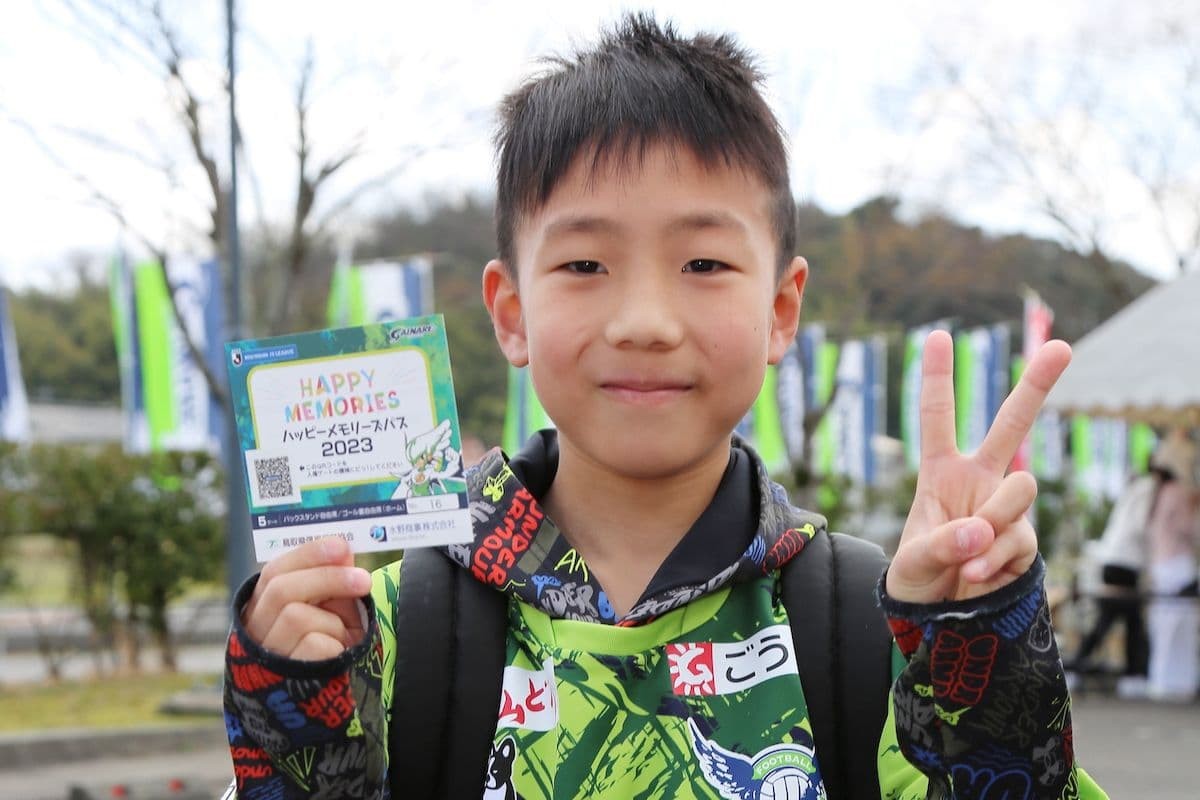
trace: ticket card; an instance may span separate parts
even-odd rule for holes
[[[260,562],[313,539],[334,535],[345,538],[356,553],[467,542],[472,536],[461,454],[461,439],[444,325],[441,314],[362,326],[227,343],[226,350],[233,407],[246,469],[246,485],[256,556]]]

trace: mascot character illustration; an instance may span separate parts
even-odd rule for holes
[[[425,433],[406,439],[403,453],[407,463],[396,476],[400,482],[392,495],[392,499],[439,494],[447,491],[443,480],[458,476],[461,471],[461,455],[451,447],[451,429],[449,420],[444,420],[435,428]]]

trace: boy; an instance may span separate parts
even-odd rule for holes
[[[469,476],[477,539],[445,555],[510,599],[503,697],[489,763],[458,765],[482,775],[479,794],[488,797],[824,798],[825,794],[785,612],[777,600],[778,570],[825,526],[821,517],[791,507],[752,450],[731,435],[760,389],[766,365],[778,361],[795,335],[808,265],[794,257],[795,229],[784,147],[775,119],[757,90],[759,77],[747,54],[726,37],[683,38],[643,16],[632,16],[598,44],[519,88],[501,105],[497,216],[499,257],[484,268],[483,293],[501,349],[512,364],[526,366],[557,431],[542,431],[509,461],[493,450]],[[1044,603],[1036,537],[1025,515],[1037,491],[1030,475],[1003,473],[1070,353],[1065,343],[1050,343],[1033,359],[978,453],[964,458],[955,449],[950,340],[939,332],[927,343],[922,400],[922,462],[917,491],[898,552],[879,587],[900,650],[911,659],[895,684],[895,716],[878,732],[881,797],[1103,797],[1074,763],[1068,699]],[[227,660],[226,709],[241,797],[383,797],[404,778],[388,773],[386,725],[402,725],[401,745],[436,755],[438,743],[423,740],[420,720],[391,718],[398,563],[371,576],[355,567],[344,542],[329,539],[281,555],[240,591]]]

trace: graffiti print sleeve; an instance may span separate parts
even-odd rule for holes
[[[307,662],[283,658],[264,649],[247,636],[237,616],[227,644],[224,689],[224,709],[238,795],[241,800],[285,800],[304,798],[386,798],[386,737],[380,696],[382,649],[372,601],[366,598],[367,633],[363,641],[327,661]],[[252,593],[257,578],[250,579],[238,593],[234,608],[240,609]]]
[[[893,686],[893,712],[898,743],[905,757],[929,777],[931,790],[962,800],[981,798],[1101,798],[1105,796],[1075,764],[1070,699],[1053,633],[1043,583],[1045,564],[1040,557],[1022,577],[1001,589],[973,600],[924,605],[903,603],[887,597],[880,580],[880,598],[897,642],[910,661]]]

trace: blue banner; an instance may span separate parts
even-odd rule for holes
[[[776,368],[776,386],[778,410],[783,441],[788,460],[793,465],[800,464],[804,456],[804,418],[808,407],[806,393],[807,381],[801,342],[796,341],[791,344]]]
[[[853,340],[843,343],[837,371],[837,390],[829,418],[834,435],[834,472],[849,478],[859,485],[876,485],[877,474],[874,450],[874,437],[884,429],[886,394],[886,345],[882,338],[876,337],[869,340]]]
[[[1009,390],[1009,333],[1004,325],[981,327],[962,332],[955,336],[955,392],[957,436],[959,451],[966,453],[974,452],[981,444]]]
[[[21,372],[14,329],[9,311],[6,291],[0,286],[0,440],[23,442],[28,440],[30,435],[30,425],[28,404]]]

